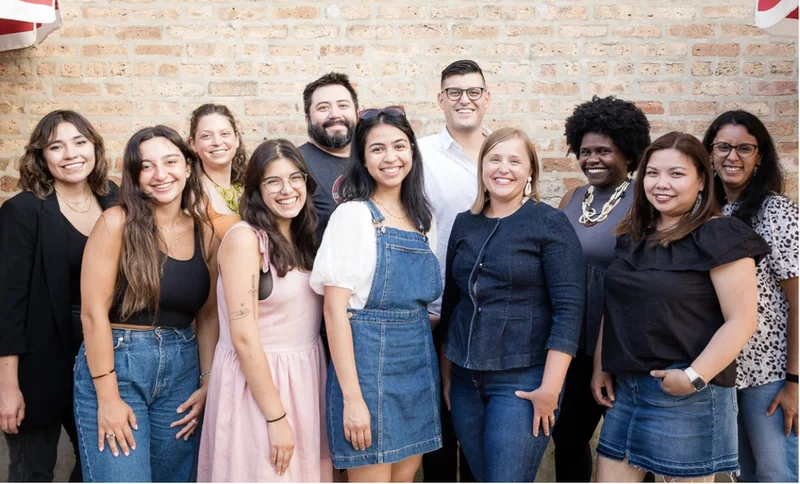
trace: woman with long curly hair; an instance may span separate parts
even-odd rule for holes
[[[218,255],[220,277],[217,283],[220,335],[214,358],[199,463],[198,480],[203,481],[271,481],[286,480],[298,482],[331,481],[332,471],[325,426],[325,355],[320,333],[322,299],[308,285],[317,245],[315,235],[317,219],[311,199],[315,186],[302,155],[289,141],[279,139],[263,142],[252,155],[245,176],[241,210],[243,221],[234,225],[223,238]]]
[[[33,131],[19,164],[21,192],[4,203],[0,209],[0,315],[0,422],[0,428],[5,434],[10,456],[8,479],[13,482],[52,481],[62,425],[72,442],[77,459],[79,454],[72,402],[74,358],[82,341],[80,314],[81,310],[80,278],[84,250],[88,236],[103,210],[109,207],[116,195],[117,187],[107,179],[108,166],[102,137],[84,117],[73,111],[53,111],[41,119]],[[72,482],[82,482],[80,462],[76,461],[70,478]]]
[[[202,184],[206,200],[205,209],[218,238],[222,238],[231,226],[241,220],[239,216],[239,207],[242,194],[243,180],[247,158],[245,148],[235,119],[228,106],[206,103],[193,110],[190,120],[189,144],[199,160],[202,176]]]
[[[119,206],[109,210],[99,219],[87,243],[81,282],[84,343],[76,362],[74,402],[84,479],[88,482],[119,481],[160,481],[189,482],[193,471],[197,444],[195,432],[204,406],[209,372],[215,342],[216,303],[207,265],[212,239],[211,226],[204,217],[199,165],[185,141],[172,128],[157,126],[137,131],[125,147]],[[191,325],[196,320],[197,338]]]

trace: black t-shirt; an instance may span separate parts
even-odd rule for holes
[[[709,221],[686,237],[665,247],[661,246],[649,247],[647,239],[635,242],[629,234],[617,238],[616,258],[605,271],[605,302],[602,356],[603,369],[612,374],[645,374],[654,369],[664,369],[673,364],[691,364],[704,349],[716,332],[725,322],[709,272],[713,268],[748,257],[758,260],[770,251],[769,245],[756,233],[740,220],[734,218],[720,217]],[[735,386],[736,369],[734,361],[714,378],[713,383],[728,387]]]
[[[307,142],[298,148],[308,165],[311,175],[317,183],[317,187],[312,197],[319,219],[317,234],[320,242],[330,217],[340,200],[337,192],[341,181],[341,176],[344,172],[348,158],[330,155],[311,143]]]

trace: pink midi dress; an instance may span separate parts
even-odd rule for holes
[[[269,263],[267,235],[240,221],[227,232],[245,227],[257,233],[262,254],[262,272],[270,271],[273,279],[272,293],[265,300],[259,301],[258,328],[259,338],[268,360],[274,383],[294,433],[295,449],[289,466],[284,476],[278,476],[270,460],[270,445],[266,420],[257,403],[246,380],[231,340],[230,324],[221,275],[216,283],[220,333],[211,370],[198,462],[198,482],[248,481],[253,482],[316,482],[332,480],[332,465],[328,447],[325,414],[326,359],[319,331],[322,318],[322,299],[309,286],[310,274],[293,269],[282,278],[277,277],[277,272]]]

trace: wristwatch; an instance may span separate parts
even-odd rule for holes
[[[684,371],[691,383],[695,390],[695,391],[699,391],[703,389],[707,386],[707,382],[693,369],[691,367],[687,367]]]

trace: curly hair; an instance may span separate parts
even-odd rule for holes
[[[208,103],[200,106],[193,111],[190,120],[190,130],[189,139],[194,140],[196,135],[197,129],[200,119],[208,115],[217,114],[226,118],[230,123],[235,135],[239,138],[239,145],[235,153],[231,163],[231,183],[238,184],[242,184],[246,167],[247,157],[245,147],[235,120],[234,116],[227,106]],[[201,159],[201,168],[203,167]]]
[[[650,125],[644,113],[631,102],[618,99],[613,96],[602,98],[594,96],[591,101],[578,105],[565,123],[565,134],[569,152],[578,155],[584,135],[588,133],[607,135],[630,163],[627,167],[629,172],[635,171],[645,150],[650,144]]]
[[[768,130],[758,117],[746,111],[739,110],[725,112],[715,119],[707,130],[703,139],[704,146],[713,159],[713,149],[712,145],[718,132],[727,125],[742,126],[756,139],[758,145],[759,163],[759,169],[755,171],[737,200],[737,204],[732,214],[752,227],[765,198],[771,194],[780,194],[783,190],[783,174],[775,144]],[[714,176],[715,195],[721,206],[727,203],[724,186],[719,176]]]
[[[19,169],[20,175],[17,188],[31,192],[42,201],[54,192],[54,179],[47,167],[47,163],[44,157],[44,150],[54,139],[58,126],[62,123],[71,123],[77,131],[93,144],[95,156],[95,165],[87,179],[91,191],[96,195],[107,195],[109,191],[107,176],[109,165],[105,155],[105,146],[102,138],[89,121],[77,112],[69,110],[56,110],[46,115],[38,122],[31,135],[24,154],[19,161]]]

